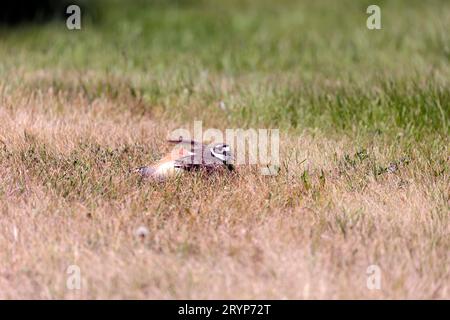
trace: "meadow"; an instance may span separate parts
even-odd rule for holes
[[[382,30],[368,30],[366,25],[368,1],[221,0],[213,1],[99,1],[82,11],[82,30],[68,30],[64,20],[0,27],[0,299],[232,299],[379,299],[450,299],[450,1],[377,1],[382,13]],[[164,139],[173,129],[192,126],[197,119],[207,128],[279,128],[281,163],[279,175],[264,176],[252,166],[240,166],[235,174],[205,176],[193,173],[158,183],[143,180],[129,170],[153,162],[170,149]],[[68,267],[79,266],[82,288],[74,290],[67,287]],[[367,287],[369,265],[380,270],[380,289]]]

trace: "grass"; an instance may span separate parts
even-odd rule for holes
[[[0,29],[0,298],[428,298],[450,298],[449,182],[450,60],[449,38],[450,6],[446,1],[380,1],[383,30],[373,32],[365,28],[367,1],[280,1],[137,1],[125,7],[120,1],[97,1],[98,10],[84,17],[82,31],[68,31],[62,21]],[[188,175],[159,184],[141,180],[128,171],[134,167],[153,162],[169,149],[163,140],[172,129],[192,126],[194,120],[203,120],[203,128],[279,128],[281,132],[281,172],[275,177],[264,177],[252,166],[242,166],[235,175],[216,176]],[[82,290],[68,290],[66,269],[71,265],[81,267]],[[368,290],[366,267],[375,264],[381,268],[381,290]],[[140,226],[149,231],[144,237],[135,235]]]

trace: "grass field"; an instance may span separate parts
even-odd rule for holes
[[[129,5],[119,1],[99,1],[82,19],[81,31],[68,31],[63,21],[0,28],[0,298],[187,298],[291,298],[371,299],[388,298],[450,299],[450,129],[450,1],[377,1],[382,13],[382,30],[366,29],[366,9],[373,1],[191,1],[136,1]],[[263,176],[251,166],[241,166],[235,175],[215,176],[188,175],[161,183],[147,182],[130,173],[130,169],[156,160],[170,148],[164,140],[173,129],[192,126],[194,120],[202,120],[205,128],[279,128],[281,136],[281,172],[276,176]],[[81,290],[70,290],[66,284],[70,265],[81,268]],[[368,290],[368,266],[380,267],[381,290]],[[139,226],[149,230],[145,237],[135,235]]]

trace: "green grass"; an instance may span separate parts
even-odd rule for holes
[[[385,134],[392,138],[399,134],[416,140],[448,137],[450,110],[449,100],[450,58],[450,5],[445,1],[380,1],[383,30],[371,31],[365,26],[368,1],[322,1],[282,1],[275,4],[268,1],[138,1],[125,5],[118,1],[98,1],[96,15],[86,15],[82,31],[68,31],[63,21],[55,21],[41,27],[30,26],[2,30],[0,71],[7,75],[17,70],[76,71],[79,79],[71,87],[76,92],[81,91],[93,98],[105,95],[114,98],[124,86],[149,109],[157,105],[170,114],[174,108],[182,111],[176,115],[183,121],[201,118],[204,111],[217,113],[217,103],[222,100],[229,108],[221,121],[227,126],[274,126],[289,130],[319,129],[326,132],[359,135]],[[99,85],[92,86],[83,74],[83,70],[97,73]],[[62,74],[53,78],[52,86],[66,88]]]

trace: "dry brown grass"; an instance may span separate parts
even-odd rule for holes
[[[308,132],[282,139],[282,170],[277,177],[262,177],[255,168],[241,167],[236,175],[202,177],[195,175],[160,183],[144,182],[128,172],[130,168],[151,162],[168,149],[163,140],[168,132],[180,124],[161,114],[134,113],[140,102],[127,95],[114,99],[103,97],[90,100],[83,94],[68,90],[57,92],[41,84],[39,89],[8,86],[2,83],[0,95],[0,298],[310,298],[450,298],[449,175],[441,169],[448,165],[448,147],[444,147],[438,158],[428,158],[414,149],[407,164],[401,165],[394,174],[381,169],[403,156],[402,149],[375,138],[365,143],[366,149],[358,154],[353,140],[344,136],[330,138],[320,133]],[[366,268],[374,263],[382,269],[381,291],[366,288]],[[81,267],[82,290],[68,290],[66,269],[70,264]],[[135,232],[140,225],[148,228],[149,234],[144,238],[136,237]]]

